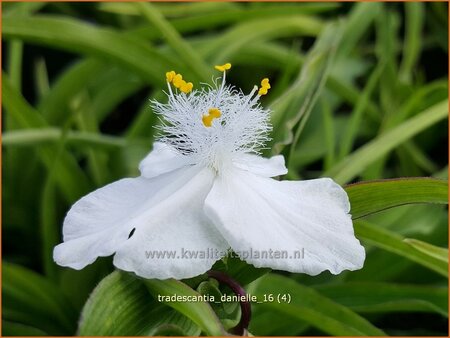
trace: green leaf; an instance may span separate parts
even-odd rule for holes
[[[155,336],[163,337],[172,336],[184,336],[188,335],[178,326],[174,324],[161,324],[161,325],[157,327],[154,331],[152,331],[150,335]],[[197,333],[196,336],[200,333]]]
[[[356,219],[390,208],[407,204],[424,203],[429,203],[448,204],[448,182],[443,180],[428,178],[403,178],[401,179],[391,179],[375,181],[370,181],[347,185],[345,189],[350,199],[352,219]]]
[[[137,9],[139,10],[143,17],[149,21],[155,28],[159,30],[166,40],[169,46],[177,53],[179,58],[186,64],[187,68],[190,68],[192,72],[196,74],[198,79],[204,81],[208,81],[212,72],[212,68],[207,65],[202,58],[192,46],[182,38],[178,32],[164,17],[158,10],[157,6],[150,3],[141,3],[143,2],[134,4]]]
[[[154,334],[164,325],[169,324],[179,328],[182,333],[195,335],[199,333],[197,326],[192,323],[188,318],[177,313],[168,307],[156,301],[151,295],[145,285],[143,280],[124,272],[119,271],[115,271],[102,280],[92,293],[85,305],[82,312],[78,332],[79,335],[83,336],[87,335],[92,336],[126,336],[149,335]]]
[[[62,130],[58,128],[40,128],[38,129],[34,129],[16,130],[4,133],[2,138],[3,146],[33,146],[59,142],[64,135]],[[67,143],[82,146],[92,146],[104,149],[112,149],[125,147],[127,145],[127,141],[121,137],[90,132],[76,131],[69,131],[65,136]]]
[[[342,40],[342,44],[338,52],[337,58],[345,58],[352,52],[361,38],[367,31],[374,20],[378,15],[380,11],[381,4],[372,2],[373,3],[365,2],[358,2],[352,7],[351,11],[346,20],[346,25],[344,34],[345,38]]]
[[[161,69],[174,69],[179,64],[168,55],[163,55],[154,48],[150,47],[144,40],[130,38],[111,29],[98,27],[69,18],[47,17],[42,15],[31,17],[19,17],[11,16],[5,17],[2,23],[3,35],[6,39],[15,38],[35,43],[47,45],[89,55],[100,57],[107,60],[113,60],[144,78],[151,83],[162,85],[165,80],[161,73]]]
[[[444,100],[411,118],[394,128],[382,134],[358,149],[338,163],[332,168],[323,174],[323,176],[333,177],[335,181],[342,184],[351,180],[365,169],[371,164],[404,142],[436,123],[446,118],[448,114],[448,100]]]
[[[43,2],[16,2],[18,3],[11,4],[9,4],[14,6],[12,8],[12,6],[8,8],[3,9],[3,16],[30,14],[38,11],[42,8],[48,4],[49,3]]]
[[[77,270],[68,268],[60,268],[58,276],[59,278],[58,283],[60,288],[73,305],[79,315],[85,304],[92,292],[105,276],[109,275],[113,269],[113,266],[110,258],[99,258],[93,263],[87,266],[81,270]]]
[[[26,325],[5,320],[2,320],[2,336],[48,336],[49,334],[44,331],[40,329],[38,329],[32,326]]]
[[[69,106],[76,94],[77,94],[85,88],[92,79],[91,74],[95,73],[97,75],[106,71],[107,65],[96,59],[85,59],[76,63],[75,63],[63,72],[53,83],[49,92],[43,97],[41,99],[37,107],[38,110],[42,112],[44,116],[50,125],[63,124],[68,117],[66,112],[69,111]]]
[[[49,171],[55,169],[55,178],[68,200],[73,201],[80,197],[88,190],[89,185],[85,175],[76,162],[73,156],[66,152],[62,152],[60,161],[54,162],[55,156],[55,151],[54,147],[44,146],[37,149],[40,159]],[[21,128],[25,129],[36,128],[42,128],[48,126],[40,113],[33,109],[17,91],[13,88],[8,80],[7,76],[3,73],[2,82],[2,103],[8,112]]]
[[[12,117],[20,128],[38,128],[46,126],[47,123],[40,113],[33,109],[25,100],[21,94],[12,84],[9,80],[7,75],[4,72],[2,75],[3,84],[2,91],[2,103],[8,111],[8,115]]]
[[[210,304],[218,318],[219,318],[225,330],[228,330],[237,326],[239,323],[241,315],[240,307],[238,303],[225,303],[217,301],[215,302],[211,302]],[[210,278],[211,279],[202,282],[198,285],[196,289],[200,294],[212,296],[216,300],[220,300],[223,295],[219,288],[219,284],[216,279]]]
[[[41,97],[47,94],[49,90],[49,76],[47,68],[45,61],[45,59],[41,58],[40,58],[36,61],[35,65],[34,70],[36,81],[35,79],[36,84],[35,85],[38,98],[39,97]]]
[[[448,264],[441,260],[417,250],[416,248],[404,242],[402,237],[392,232],[365,221],[360,220],[355,222],[354,223],[355,233],[357,237],[367,241],[377,247],[396,254],[411,260],[432,270],[448,278]]]
[[[334,302],[316,291],[300,284],[289,278],[274,274],[269,274],[252,284],[247,292],[257,296],[260,303],[253,305],[259,307],[263,307],[268,311],[280,313],[294,317],[313,326],[326,334],[340,336],[364,336],[368,335],[379,336],[385,335],[384,332],[374,326],[368,321],[346,307]],[[277,302],[277,295],[289,294],[290,302]],[[274,301],[264,302],[264,295],[274,294]]]
[[[153,323],[153,328],[148,333],[148,335],[157,336],[163,336],[167,335],[178,336],[180,335],[185,336],[199,336],[201,333],[201,329],[196,325],[188,318],[180,313],[167,306],[162,307],[164,308],[155,308],[151,315],[155,319]]]
[[[60,241],[59,227],[57,213],[56,193],[54,181],[54,172],[51,172],[45,181],[40,200],[40,208],[41,212],[40,219],[40,229],[43,265],[45,274],[53,280],[57,280],[57,268],[58,268],[53,259],[53,249]]]
[[[273,113],[271,119],[273,126],[273,132],[272,149],[273,153],[280,153],[286,145],[292,144],[292,150],[294,149],[295,143],[298,139],[303,128],[307,121],[312,108],[325,83],[333,57],[341,36],[342,26],[334,24],[329,24],[322,32],[320,36],[306,58],[299,76],[296,81],[288,91],[277,99],[271,106]],[[294,135],[293,130],[298,125]]]
[[[14,322],[33,327],[53,335],[73,335],[76,327],[76,313],[74,308],[58,287],[49,280],[38,274],[23,267],[5,262],[4,261],[2,269],[2,313],[3,319]]]
[[[403,50],[404,52],[403,58],[399,73],[399,79],[407,83],[410,83],[412,79],[412,74],[420,55],[422,40],[421,34],[422,34],[425,12],[424,4],[417,2],[412,2],[408,3],[405,3],[406,21],[406,33]]]
[[[192,3],[172,4],[157,3],[158,10],[167,17],[174,18],[177,30],[184,31],[182,28],[186,26],[186,22],[191,22],[200,21],[203,25],[195,25],[197,29],[209,28],[213,25],[237,22],[256,18],[277,15],[308,14],[313,14],[335,10],[340,7],[340,3],[313,3],[291,4],[285,4],[282,7],[277,4],[268,3],[263,7],[258,6],[252,7],[230,2],[196,2]],[[112,13],[128,15],[139,15],[139,11],[132,4],[124,2],[105,2],[100,4],[100,9]],[[189,12],[189,17],[185,14]]]
[[[54,125],[60,125],[64,123],[71,114],[67,113],[72,111],[81,94],[87,95],[90,100],[89,109],[99,122],[102,122],[122,101],[142,88],[146,84],[140,77],[126,69],[120,68],[109,63],[105,63],[98,59],[88,58],[74,64],[59,76],[53,83],[49,92],[40,101],[38,105],[38,110],[42,112],[49,124]],[[95,77],[89,76],[96,73]]]
[[[117,109],[120,109],[120,104],[124,102],[125,100],[138,94],[141,89],[147,86],[146,84],[140,77],[124,68],[114,67],[106,67],[103,72],[99,73],[97,78],[89,84],[90,86],[85,90],[91,99],[90,106],[90,110],[97,120],[100,123],[109,118],[111,113]],[[144,100],[142,103],[148,106],[148,100]],[[161,70],[161,76],[164,76],[164,70]]]
[[[252,307],[252,318],[249,327],[249,331],[256,336],[302,336],[302,334],[309,326],[308,324],[300,321],[295,317],[286,314],[281,312],[267,311],[263,307],[257,306]]]
[[[413,239],[407,238],[403,241],[410,245],[414,248],[423,253],[430,256],[431,257],[438,259],[448,264],[448,261],[449,253],[447,248],[443,248],[415,239]]]
[[[369,100],[377,84],[384,69],[385,65],[384,61],[380,61],[377,66],[372,72],[368,78],[367,83],[355,105],[350,115],[348,125],[343,133],[343,137],[341,141],[339,154],[338,158],[341,159],[348,155],[351,152],[363,118],[369,102]]]
[[[320,33],[323,28],[323,22],[311,16],[301,15],[286,17],[287,16],[274,17],[270,17],[263,19],[254,20],[234,26],[226,33],[215,39],[204,49],[206,59],[211,59],[213,64],[220,64],[227,61],[231,55],[235,54],[244,46],[255,41],[268,40],[278,37],[296,36],[301,35],[314,36]]]
[[[23,42],[19,40],[12,40],[8,45],[7,51],[8,55],[6,59],[7,59],[7,64],[6,68],[9,76],[14,87],[15,88],[20,91],[22,89],[23,53]],[[28,15],[41,9],[46,3],[31,3],[23,3],[16,3],[14,7],[8,9],[4,9],[2,15],[5,17],[9,15],[22,16]]]
[[[414,312],[433,312],[438,313],[444,316],[448,316],[448,290],[446,287],[410,285],[372,282],[348,282],[340,284],[326,284],[313,287],[323,295],[357,312],[364,313]]]
[[[168,302],[166,304],[183,314],[194,322],[208,335],[218,336],[225,335],[226,333],[216,315],[209,304],[204,302]],[[164,296],[171,296],[175,295],[180,296],[200,296],[200,294],[192,289],[188,286],[180,281],[171,279],[167,280],[145,280],[145,284],[156,299],[159,295]]]

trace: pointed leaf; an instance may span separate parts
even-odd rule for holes
[[[72,305],[58,287],[49,280],[34,272],[18,265],[4,262],[2,269],[2,318],[6,320],[24,325],[23,329],[29,326],[53,335],[63,334],[67,335],[71,335],[75,333],[77,315]]]
[[[446,287],[410,285],[372,282],[347,282],[340,284],[328,284],[320,285],[314,288],[322,294],[339,303],[361,313],[379,313],[402,312],[435,312],[448,317],[448,290]]]
[[[289,90],[272,104],[271,109],[273,111],[272,118],[272,122],[274,130],[272,134],[273,153],[280,153],[284,147],[293,143],[297,140],[301,131],[309,116],[309,114],[315,103],[317,98],[321,91],[329,74],[330,66],[342,33],[342,26],[337,24],[331,24],[326,26],[310,52],[306,58],[298,78]],[[300,122],[299,130],[294,137],[293,130],[299,123]]]
[[[79,335],[100,336],[125,336],[148,335],[155,334],[162,325],[170,324],[175,326],[187,334],[198,334],[198,328],[192,321],[166,306],[156,301],[151,295],[142,280],[130,274],[119,271],[115,271],[102,280],[92,293],[83,310],[81,316],[78,333]]]
[[[150,47],[144,40],[132,39],[111,29],[100,27],[63,17],[53,17],[41,15],[37,15],[33,17],[23,17],[11,16],[5,17],[2,23],[3,35],[6,39],[14,38],[55,47],[108,59],[112,59],[127,68],[139,75],[143,75],[147,81],[161,85],[164,80],[159,69],[175,69],[176,64],[171,57],[163,55],[154,48]]]
[[[388,230],[384,229],[366,221],[359,220],[354,222],[355,232],[358,238],[365,240],[379,248],[394,253],[411,260],[428,268],[448,278],[448,265],[440,259],[433,257],[418,250],[412,246],[404,242],[402,237]]]
[[[404,239],[404,243],[405,242],[410,245],[414,248],[423,253],[440,260],[448,264],[448,259],[449,253],[447,248],[443,248],[435,246],[431,244],[415,239],[407,239]]]
[[[436,123],[445,119],[448,115],[448,100],[444,100],[432,106],[415,116],[411,118],[394,128],[382,134],[358,149],[338,163],[324,174],[325,177],[331,177],[340,184],[348,182],[361,173],[371,164],[403,143]]]
[[[356,219],[390,208],[407,204],[424,203],[429,203],[448,204],[448,181],[431,178],[402,178],[400,179],[392,179],[372,181],[360,182],[355,184],[347,185],[345,189],[350,199],[352,219]]]
[[[264,307],[268,311],[272,311],[282,313],[286,315],[294,317],[315,327],[325,333],[330,335],[359,336],[364,336],[368,335],[381,336],[385,335],[384,332],[374,326],[368,321],[346,307],[336,303],[312,289],[302,285],[291,279],[286,277],[274,274],[270,274],[265,276],[253,284],[248,292],[257,296],[260,303],[254,305]],[[278,303],[277,299],[279,294],[289,294],[290,301]],[[264,295],[274,294],[274,301],[264,302]]]

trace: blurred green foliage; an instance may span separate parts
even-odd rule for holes
[[[273,88],[262,103],[273,110],[274,138],[266,154],[283,152],[287,159],[290,180],[330,176],[341,184],[378,179],[431,175],[434,179],[403,180],[347,186],[355,217],[355,232],[368,250],[364,269],[335,276],[325,272],[316,277],[257,269],[238,260],[217,263],[215,269],[226,271],[255,295],[290,293],[291,304],[266,303],[254,304],[250,332],[256,335],[448,335],[448,246],[447,183],[448,161],[448,75],[445,68],[448,58],[448,37],[447,4],[443,2],[421,3],[241,3],[215,2],[181,3],[22,3],[3,3],[3,62],[2,85],[3,123],[2,200],[3,206],[2,335],[177,335],[220,334],[237,323],[240,313],[236,305],[181,304],[168,306],[155,300],[155,294],[228,293],[227,289],[204,277],[183,282],[144,281],[114,270],[109,258],[103,258],[81,271],[59,268],[52,260],[53,247],[60,242],[61,223],[70,205],[83,195],[107,183],[126,176],[136,176],[138,163],[150,151],[158,121],[149,104],[149,99],[163,100],[164,73],[174,68],[197,84],[212,80],[214,63],[231,62],[230,82],[248,91],[261,77],[270,77]]]

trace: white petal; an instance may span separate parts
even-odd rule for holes
[[[314,275],[326,270],[338,275],[343,269],[354,270],[362,267],[365,257],[364,249],[355,237],[351,219],[348,213],[350,207],[346,193],[341,187],[328,178],[306,181],[279,181],[258,176],[238,169],[234,169],[216,180],[212,189],[205,202],[205,211],[231,246],[233,250],[248,262],[258,267],[266,267],[293,272],[302,272]]]
[[[126,178],[110,184],[87,195],[75,203],[69,211],[64,221],[63,228],[63,243],[54,248],[54,260],[60,265],[80,269],[93,262],[100,256],[108,256],[114,253],[117,247],[121,242],[126,240],[132,228],[127,222],[129,215],[146,200],[145,195],[148,189],[156,188],[150,181],[142,178]]]
[[[134,220],[136,227],[135,233],[117,252],[114,258],[114,264],[120,269],[134,272],[141,277],[162,279],[173,278],[180,279],[193,277],[203,273],[210,269],[213,264],[224,255],[229,247],[223,238],[203,212],[204,201],[212,186],[214,175],[211,170],[205,168],[194,176],[172,195]],[[156,257],[158,254],[167,256]]]
[[[155,142],[153,146],[153,150],[140,162],[139,167],[142,176],[148,178],[152,178],[157,176],[180,168],[184,166],[192,164],[192,159],[189,157],[179,153],[176,149],[171,146],[164,143],[159,142]]]
[[[142,232],[141,227],[148,231],[154,226],[155,235],[148,242],[150,246],[156,241],[160,240],[160,232],[161,223],[157,224],[157,220],[153,218],[155,213],[159,210],[168,210],[168,201],[172,200],[191,185],[191,180],[196,180],[200,173],[205,176],[204,170],[197,166],[182,169],[150,179],[142,178],[124,179],[108,185],[91,193],[75,203],[67,215],[63,227],[64,242],[54,248],[54,260],[60,265],[80,269],[93,262],[100,256],[108,256],[125,246],[131,240],[135,241]],[[203,243],[204,238],[214,237],[214,241],[222,238],[215,230],[208,227],[200,228],[198,225],[197,230],[205,232],[194,238],[203,244],[213,246],[214,242]],[[162,271],[172,271],[172,261],[168,260],[159,262]],[[212,180],[209,174],[203,182],[205,187],[209,190]],[[168,241],[172,232],[178,232],[175,227],[165,229]],[[137,246],[132,254],[143,254],[147,246],[142,246],[140,252]],[[126,270],[137,271],[133,266],[129,266]],[[199,273],[206,271],[213,264],[208,261],[209,266]],[[128,239],[132,229],[135,229],[132,237]],[[171,210],[177,209],[178,205],[172,205]],[[190,267],[187,265],[187,274],[191,273]],[[196,268],[203,268],[200,263]],[[187,242],[192,238],[186,238]],[[152,277],[158,278],[158,274]],[[189,242],[184,246],[189,246]]]
[[[93,262],[98,256],[108,256],[114,253],[119,245],[126,240],[134,226],[130,221],[133,217],[163,199],[175,189],[188,178],[194,175],[190,173],[184,173],[180,171],[160,176],[156,179],[134,178],[127,178],[107,185],[83,197],[72,206],[65,218],[63,226],[63,236],[64,242],[56,247],[54,251],[54,259],[60,265],[80,269]]]
[[[285,165],[285,158],[281,155],[277,155],[267,159],[267,158],[252,154],[240,154],[233,159],[233,163],[236,167],[253,173],[265,177],[272,177],[286,174],[288,171]]]

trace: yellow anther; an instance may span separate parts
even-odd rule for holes
[[[271,87],[269,81],[269,79],[268,78],[264,78],[261,82],[261,86],[263,87],[267,87],[269,90]]]
[[[166,78],[167,82],[171,83],[173,80],[176,74],[175,71],[168,71],[170,72],[166,72]]]
[[[264,78],[261,82],[261,87],[258,92],[258,95],[263,96],[261,95],[266,95],[268,93],[268,89],[272,88],[271,87],[268,78]]]
[[[180,74],[176,74],[173,78],[172,82],[173,84],[176,88],[180,88],[185,82],[182,78],[182,75]]]
[[[223,65],[217,65],[216,64],[215,69],[220,71],[222,72],[226,72],[225,71],[230,69],[231,67],[231,63],[227,63]]]
[[[210,108],[208,112],[210,116],[212,116],[214,118],[219,118],[221,115],[221,111],[217,108]]]
[[[190,82],[186,83],[184,80],[180,87],[180,89],[182,92],[187,94],[188,93],[192,91],[193,87],[193,86],[192,82]]]
[[[203,115],[202,120],[203,123],[205,127],[211,127],[212,125],[212,121],[214,118],[213,116],[209,115]]]
[[[205,127],[210,127],[212,126],[212,122],[215,118],[219,118],[221,115],[221,111],[217,108],[210,108],[208,111],[208,115],[203,115],[202,117],[202,121]]]
[[[180,89],[180,91],[184,93],[188,93],[192,91],[193,87],[193,86],[192,82],[186,82],[183,78],[181,74],[178,74],[173,71],[171,71],[166,73],[166,78],[168,82],[173,84],[173,86],[179,89]]]
[[[258,95],[262,96],[267,94],[268,92],[268,88],[263,87],[259,89],[258,94]]]

